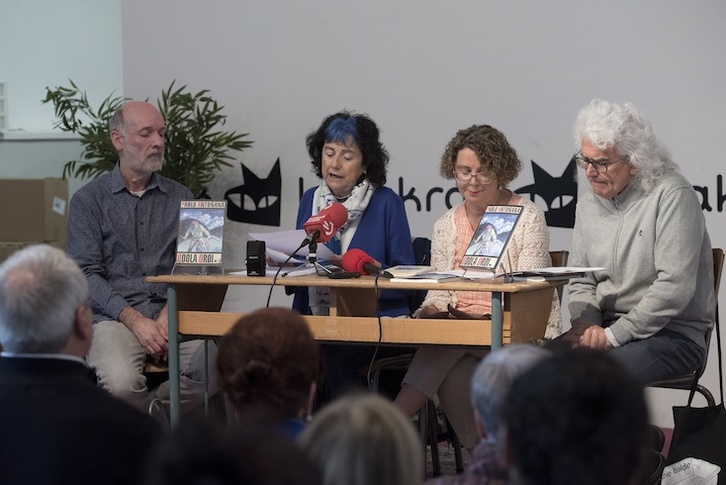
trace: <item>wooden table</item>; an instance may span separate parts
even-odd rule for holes
[[[412,346],[435,345],[488,346],[496,348],[504,344],[525,342],[543,337],[549,316],[553,293],[557,286],[565,284],[565,280],[546,282],[502,282],[455,279],[432,283],[392,282],[386,279],[369,276],[352,279],[332,279],[315,275],[279,277],[274,286],[317,286],[330,288],[331,304],[328,316],[305,316],[315,338],[324,341],[391,344]],[[179,336],[209,338],[221,336],[241,317],[241,313],[220,312],[228,285],[245,285],[268,286],[273,284],[273,277],[250,277],[242,275],[191,275],[180,274],[147,277],[148,282],[168,284],[169,336],[170,413],[172,425],[177,425],[179,418]],[[492,320],[415,319],[382,318],[380,322],[375,316],[376,288],[380,291],[385,289],[475,291],[490,292],[492,296]]]

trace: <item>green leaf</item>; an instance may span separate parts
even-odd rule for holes
[[[227,118],[223,113],[224,106],[219,105],[207,89],[192,93],[188,92],[186,84],[175,89],[175,79],[157,100],[157,105],[167,124],[165,158],[161,174],[178,181],[188,187],[195,196],[199,196],[221,168],[232,166],[233,152],[241,152],[252,145],[253,141],[248,139],[249,134],[222,130]],[[116,151],[111,142],[107,122],[127,99],[111,94],[94,110],[88,101],[87,94],[69,79],[70,87],[46,88],[46,95],[42,103],[53,103],[56,120],[53,127],[80,135],[83,148],[80,160],[68,161],[63,168],[63,177],[74,176],[80,178],[95,177],[113,169],[118,159]]]

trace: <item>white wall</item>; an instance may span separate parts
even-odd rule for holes
[[[419,195],[436,186],[448,189],[452,184],[437,177],[436,166],[444,146],[457,129],[476,123],[490,123],[504,132],[526,162],[533,159],[552,174],[559,175],[574,151],[571,128],[577,109],[594,97],[633,102],[651,118],[657,134],[669,145],[691,183],[708,188],[713,211],[705,213],[714,246],[726,246],[723,208],[716,209],[717,177],[723,175],[720,141],[726,129],[726,62],[726,3],[716,1],[575,2],[566,0],[505,2],[473,0],[438,2],[371,0],[364,2],[321,0],[212,1],[130,0],[123,2],[124,91],[133,98],[153,96],[174,78],[194,89],[208,88],[226,107],[230,128],[249,133],[256,144],[240,158],[260,176],[266,176],[276,158],[281,158],[283,177],[283,228],[294,227],[299,176],[307,187],[317,182],[309,170],[303,137],[327,115],[343,108],[369,113],[381,127],[383,140],[392,155],[388,185],[397,191],[399,177]],[[247,231],[277,229],[229,223],[227,261],[242,267]],[[429,235],[434,220],[446,209],[439,197],[428,212],[406,203],[413,235]],[[651,396],[656,422],[669,422],[671,404],[684,402],[685,397],[657,391]],[[238,167],[228,171],[212,185],[213,197],[242,182]],[[571,230],[552,229],[552,248],[570,248]],[[513,188],[533,183],[532,171],[528,163]],[[256,306],[260,299],[243,292],[237,305]],[[703,381],[710,389],[718,389],[713,371]]]
[[[54,119],[52,104],[41,104],[46,94],[45,87],[68,86],[69,78],[86,91],[92,103],[96,105],[115,90],[117,95],[122,95],[121,30],[120,0],[62,0],[0,0],[0,80],[7,81],[8,101],[7,111],[9,131],[40,132],[51,132]]]
[[[716,190],[718,138],[724,129],[726,63],[722,62],[726,40],[723,24],[726,5],[718,1],[616,3],[604,11],[600,2],[551,1],[545,9],[537,1],[501,2],[471,0],[424,5],[416,0],[353,2],[321,1],[194,2],[130,0],[122,4],[124,40],[124,88],[128,96],[139,98],[154,96],[174,78],[194,89],[208,88],[225,105],[229,118],[228,128],[249,132],[256,145],[243,154],[242,161],[265,175],[278,155],[281,159],[286,192],[284,227],[293,224],[299,175],[305,177],[306,186],[313,184],[304,145],[304,136],[327,115],[343,107],[369,113],[382,127],[383,139],[392,155],[388,185],[396,189],[399,176],[422,192],[434,186],[451,187],[436,175],[436,166],[443,147],[456,130],[474,123],[490,123],[506,133],[525,161],[532,159],[554,172],[561,171],[575,149],[570,130],[577,109],[593,97],[633,101],[651,117],[657,134],[670,146],[692,183]],[[429,234],[432,220],[444,210],[442,201],[428,213],[408,209],[413,234]],[[568,246],[569,231],[555,230],[552,247]],[[532,183],[532,173],[528,164],[513,188]],[[220,191],[233,184],[227,178],[217,184]],[[710,212],[709,223],[722,215]],[[713,243],[718,244],[720,236],[715,230]]]

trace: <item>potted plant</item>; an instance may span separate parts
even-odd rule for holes
[[[226,123],[226,116],[222,112],[224,107],[211,97],[208,90],[191,93],[187,91],[186,85],[175,89],[174,80],[157,101],[157,105],[166,122],[166,136],[165,161],[160,173],[187,186],[196,197],[204,197],[207,185],[222,166],[231,166],[230,161],[234,159],[230,152],[240,152],[254,143],[247,139],[248,133],[227,132],[219,129]],[[126,99],[111,94],[95,110],[90,104],[86,94],[70,79],[70,87],[46,88],[46,97],[42,103],[52,102],[57,120],[53,126],[63,131],[78,134],[83,148],[81,159],[68,161],[63,167],[63,177],[72,176],[80,178],[95,177],[114,168],[118,159],[116,151],[110,140],[108,121]]]

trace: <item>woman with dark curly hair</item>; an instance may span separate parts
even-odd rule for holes
[[[411,236],[403,201],[395,192],[384,186],[389,155],[380,140],[378,127],[368,116],[343,111],[327,117],[318,129],[310,134],[306,140],[313,170],[321,180],[320,184],[306,191],[300,202],[296,226],[301,229],[309,217],[336,200],[345,206],[349,218],[331,240],[325,244],[336,255],[341,256],[350,248],[360,248],[384,267],[414,263]],[[352,387],[361,387],[360,368],[373,355],[373,346],[330,345],[324,347],[323,367],[326,384],[332,398]],[[329,306],[328,288],[296,288],[293,308],[304,314],[327,315]],[[394,317],[408,316],[410,312],[405,291],[386,290],[381,292],[379,307],[381,316]]]
[[[262,413],[274,423],[282,423],[282,432],[294,438],[304,426],[304,419],[311,414],[319,374],[320,360],[319,346],[303,317],[296,311],[284,308],[265,308],[245,315],[221,338],[218,347],[217,363],[220,385],[232,403],[238,416],[242,421]]]
[[[447,271],[458,267],[487,207],[491,205],[519,205],[524,207],[503,263],[506,271],[522,270],[550,266],[549,235],[543,212],[532,202],[512,192],[506,187],[520,172],[522,164],[516,152],[501,132],[488,125],[475,125],[459,131],[446,147],[440,163],[440,174],[447,179],[455,179],[457,188],[463,197],[463,202],[449,210],[435,224],[432,240],[431,263],[438,271]],[[395,402],[407,415],[412,416],[435,394],[439,396],[440,404],[464,446],[473,449],[477,439],[470,400],[470,383],[474,370],[486,351],[482,349],[423,347],[417,350]],[[452,315],[462,312],[480,317],[491,313],[491,294],[479,292],[430,290],[415,317],[424,318],[447,311]],[[558,299],[555,295],[545,337],[554,338],[560,334],[561,318]]]

